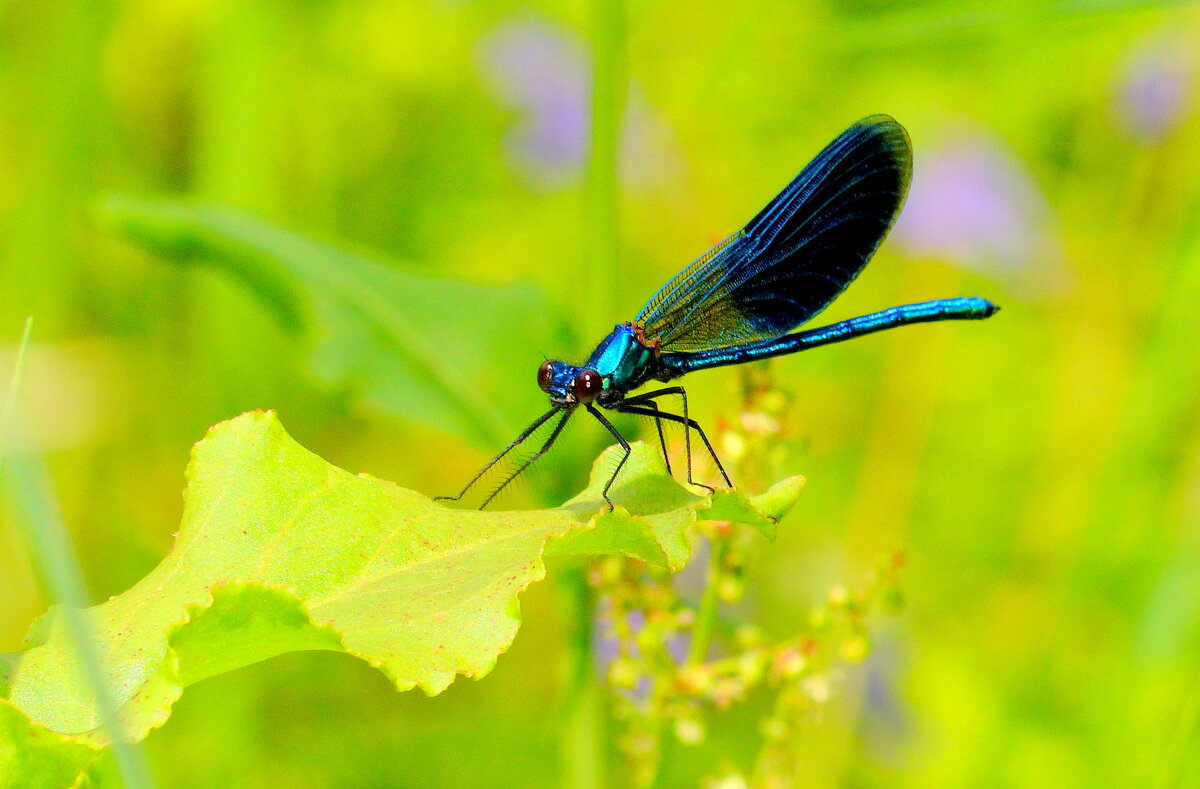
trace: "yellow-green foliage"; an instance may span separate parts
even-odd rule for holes
[[[666,567],[684,565],[690,551],[683,528],[713,518],[769,528],[793,505],[801,485],[787,480],[760,499],[769,509],[761,512],[740,493],[723,491],[706,500],[691,495],[668,477],[654,449],[640,443],[613,495],[622,508],[604,512],[600,492],[606,481],[603,458],[590,486],[563,509],[528,512],[452,511],[415,492],[333,467],[293,442],[273,414],[258,411],[217,426],[196,446],[189,470],[185,510],[175,545],[162,562],[135,586],[86,612],[124,738],[139,740],[164,723],[186,686],[284,653],[311,650],[348,652],[382,670],[401,691],[418,686],[433,696],[444,691],[459,674],[480,677],[490,672],[517,632],[520,618],[517,594],[546,575],[542,555],[602,554],[626,556]],[[77,744],[105,745],[113,733],[100,731],[101,721],[58,610],[33,625],[20,654],[5,656],[5,729],[0,741],[0,774],[17,786],[46,779],[46,768],[36,761],[41,750],[84,772],[96,758]],[[32,742],[31,730],[43,741],[60,742],[57,751]]]
[[[708,720],[704,743],[666,747],[660,784],[678,787],[737,772],[768,738],[783,740],[778,771],[804,786],[1189,786],[1200,782],[1200,63],[1200,11],[1188,4],[1137,2],[627,2],[623,23],[592,24],[601,3],[404,0],[128,0],[119,4],[8,0],[0,6],[0,372],[7,377],[23,318],[38,320],[22,387],[25,430],[45,460],[95,603],[129,590],[170,552],[188,446],[211,425],[252,409],[275,409],[298,442],[331,463],[429,493],[451,493],[545,403],[534,374],[544,357],[577,359],[685,264],[749,218],[840,129],[868,113],[888,112],[909,128],[916,156],[907,212],[864,275],[818,320],[836,320],[912,300],[978,294],[1004,307],[989,322],[904,329],[770,363],[771,405],[744,406],[753,371],[725,369],[688,378],[692,414],[720,435],[718,450],[743,459],[740,482],[757,493],[779,477],[804,473],[810,485],[774,543],[756,542],[723,584],[772,645],[844,615],[880,557],[903,551],[903,615],[871,623],[869,657],[808,694],[829,698],[801,729],[772,727],[774,698],[756,696]],[[526,591],[521,632],[485,682],[456,683],[438,698],[396,693],[381,672],[329,650],[290,653],[190,686],[143,746],[161,786],[561,786],[562,688],[572,623],[547,583]],[[606,182],[588,176],[588,51],[595,46],[629,87],[619,145],[619,210],[596,213]],[[607,435],[580,420],[506,509],[555,507],[577,490]],[[8,512],[0,541],[0,652],[13,652],[46,606]],[[387,313],[436,280],[458,295],[418,315]],[[90,754],[70,749],[23,750],[55,779]],[[0,704],[0,728],[11,741],[47,742],[18,711]],[[698,606],[700,584],[684,572],[675,591]],[[697,728],[681,717],[676,739],[696,740]],[[843,658],[862,656],[866,642],[844,641]],[[303,267],[312,254],[345,269]]]

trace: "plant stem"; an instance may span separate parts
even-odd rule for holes
[[[23,374],[26,354],[31,337],[33,319],[31,315],[25,321],[14,362],[14,366],[3,405],[0,409],[0,476],[2,476],[4,465],[11,434],[14,414],[21,381]]]
[[[588,298],[587,325],[581,326],[590,336],[601,337],[610,330],[616,311],[615,296],[618,277],[618,148],[620,122],[624,104],[624,45],[625,35],[624,0],[592,0],[592,38],[591,131],[586,191],[586,218],[584,224],[591,244],[581,280]],[[571,633],[568,645],[568,672],[565,693],[565,716],[561,744],[563,786],[573,789],[597,789],[606,785],[606,698],[597,674],[593,652],[595,599],[587,580],[586,563],[581,562],[561,572],[558,581],[564,619]]]
[[[563,619],[569,629],[568,651],[561,747],[562,773],[562,786],[572,789],[598,789],[607,785],[605,752],[606,734],[604,692],[597,675],[593,657],[594,619],[594,595],[587,581],[585,564],[581,563],[562,571],[557,578]]]
[[[687,659],[688,664],[698,664],[705,660],[711,640],[719,601],[719,581],[722,567],[729,549],[730,542],[728,538],[714,536],[710,543],[710,550],[705,589],[700,605]]]
[[[75,647],[84,679],[91,687],[98,712],[99,724],[111,741],[117,766],[124,785],[130,789],[150,789],[154,784],[148,766],[140,749],[125,739],[112,695],[101,666],[101,656],[85,612],[88,596],[80,567],[74,556],[62,516],[52,495],[47,473],[37,456],[30,452],[16,451],[9,456],[17,394],[32,327],[32,317],[25,324],[10,386],[0,416],[0,474],[18,516],[14,520],[30,551],[43,592],[62,605],[62,615]]]
[[[1161,789],[1169,789],[1183,785],[1184,772],[1189,762],[1188,754],[1196,752],[1188,747],[1189,742],[1195,739],[1197,731],[1200,726],[1200,680],[1195,685],[1182,706],[1177,724],[1167,751],[1167,758],[1163,761],[1157,786]]]
[[[592,0],[592,43],[593,65],[590,103],[591,129],[586,198],[588,236],[591,244],[584,279],[589,306],[587,312],[591,324],[582,328],[598,338],[609,332],[619,311],[615,296],[619,264],[619,208],[618,167],[620,124],[625,102],[625,25],[624,0]]]

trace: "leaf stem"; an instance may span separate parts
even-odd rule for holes
[[[624,0],[591,0],[593,64],[590,101],[591,131],[585,196],[590,245],[582,277],[591,309],[586,311],[590,325],[580,327],[596,338],[605,335],[614,321],[619,246],[618,211],[618,162],[620,122],[624,107],[624,81],[625,17]],[[591,789],[606,786],[606,697],[598,677],[593,652],[595,596],[587,580],[586,562],[580,562],[558,576],[565,620],[572,633],[568,643],[568,673],[565,703],[566,720],[562,734],[563,785],[575,789]]]
[[[85,680],[91,688],[99,714],[99,723],[111,740],[116,763],[124,785],[130,789],[150,789],[155,785],[141,749],[125,741],[115,703],[101,667],[101,656],[85,612],[89,599],[81,570],[72,551],[63,518],[52,495],[48,475],[39,458],[31,452],[18,451],[10,453],[17,396],[32,328],[32,318],[26,319],[13,374],[0,417],[0,474],[7,470],[0,479],[5,484],[11,502],[20,517],[13,518],[29,550],[44,593],[61,604],[65,624],[75,646]]]
[[[730,540],[725,537],[714,535],[710,542],[710,550],[705,589],[697,615],[697,619],[690,644],[687,660],[687,664],[699,664],[705,660],[711,640],[719,602],[719,584],[721,571],[729,550]]]
[[[605,748],[606,736],[604,691],[596,672],[593,653],[595,596],[587,580],[586,564],[582,562],[561,572],[557,579],[563,619],[569,632],[561,749],[562,771],[562,786],[572,789],[597,789],[607,786]]]
[[[618,312],[616,302],[619,261],[619,183],[618,174],[620,125],[625,103],[625,17],[624,0],[592,0],[592,44],[593,66],[590,103],[591,131],[586,196],[591,252],[587,260],[584,280],[590,308],[587,312],[593,324],[585,327],[596,339],[610,331]]]
[[[1187,754],[1196,752],[1188,748],[1189,741],[1193,739],[1200,725],[1200,681],[1198,681],[1183,703],[1175,729],[1167,749],[1167,758],[1163,761],[1157,785],[1162,789],[1167,789],[1184,785],[1182,779],[1188,760]]]
[[[33,319],[30,315],[25,321],[14,362],[14,366],[3,406],[0,410],[0,475],[2,475],[11,433],[14,413],[19,390],[24,370],[25,358],[31,337]]]

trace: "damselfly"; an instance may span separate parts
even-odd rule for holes
[[[630,453],[630,444],[599,408],[654,418],[663,447],[662,419],[684,425],[688,482],[694,485],[691,457],[691,430],[699,435],[726,484],[733,486],[702,427],[689,416],[686,391],[677,385],[631,395],[632,391],[652,381],[669,382],[690,372],[788,354],[907,324],[958,319],[984,319],[999,308],[983,298],[950,298],[900,306],[815,329],[792,333],[828,306],[866,265],[892,226],[906,197],[911,175],[911,147],[905,128],[887,115],[865,118],[838,135],[787,187],[740,230],[724,240],[669,281],[648,302],[634,321],[619,324],[598,346],[582,366],[547,360],[537,371],[538,384],[549,396],[550,408],[472,478],[458,495],[444,498],[459,500],[494,466],[553,419],[550,433],[538,449],[520,462],[484,500],[481,510],[553,445],[570,418],[581,406],[606,428],[624,450],[601,494],[611,506],[608,493]],[[679,396],[681,414],[661,410],[660,399]]]

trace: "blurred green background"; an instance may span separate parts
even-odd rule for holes
[[[95,221],[96,204],[109,193],[208,200],[431,276],[495,283],[522,281],[541,289],[529,325],[554,314],[573,325],[544,348],[513,335],[469,380],[526,380],[505,417],[515,430],[539,411],[534,374],[543,354],[577,359],[683,265],[744,222],[847,124],[882,111],[908,126],[916,152],[914,186],[903,218],[867,272],[823,317],[831,321],[913,300],[980,295],[1004,305],[992,321],[905,329],[771,363],[776,385],[792,395],[790,472],[808,475],[810,489],[752,571],[750,610],[775,635],[792,633],[832,584],[857,582],[880,552],[905,551],[906,612],[876,624],[873,656],[843,677],[828,708],[797,743],[800,786],[1192,786],[1200,784],[1200,7],[1116,0],[699,4],[652,0],[627,7],[616,260],[604,254],[605,215],[588,193],[589,78],[596,27],[587,4],[482,0],[129,0],[125,2],[2,1],[0,24],[0,376],[8,376],[24,316],[37,319],[23,395],[29,430],[48,463],[94,598],[122,592],[162,558],[178,521],[187,451],[211,424],[252,408],[275,408],[295,438],[336,464],[435,494],[453,491],[490,455],[488,447],[314,379],[302,344],[252,292],[217,270],[175,266],[118,238]],[[545,588],[525,595],[525,624],[512,650],[483,682],[459,681],[439,699],[393,692],[383,676],[345,655],[289,655],[191,688],[145,747],[162,786],[550,787],[558,785],[555,662],[565,626]],[[0,652],[13,649],[45,605],[10,522],[0,540]],[[752,714],[720,717],[711,743],[668,764],[666,785],[691,785],[724,760],[743,760],[759,739]],[[587,456],[605,443],[597,426],[579,422],[564,453],[505,506],[546,505],[584,482]],[[722,369],[690,379],[694,415],[707,423],[737,413],[739,372]],[[467,342],[455,306],[430,330],[452,348]]]

